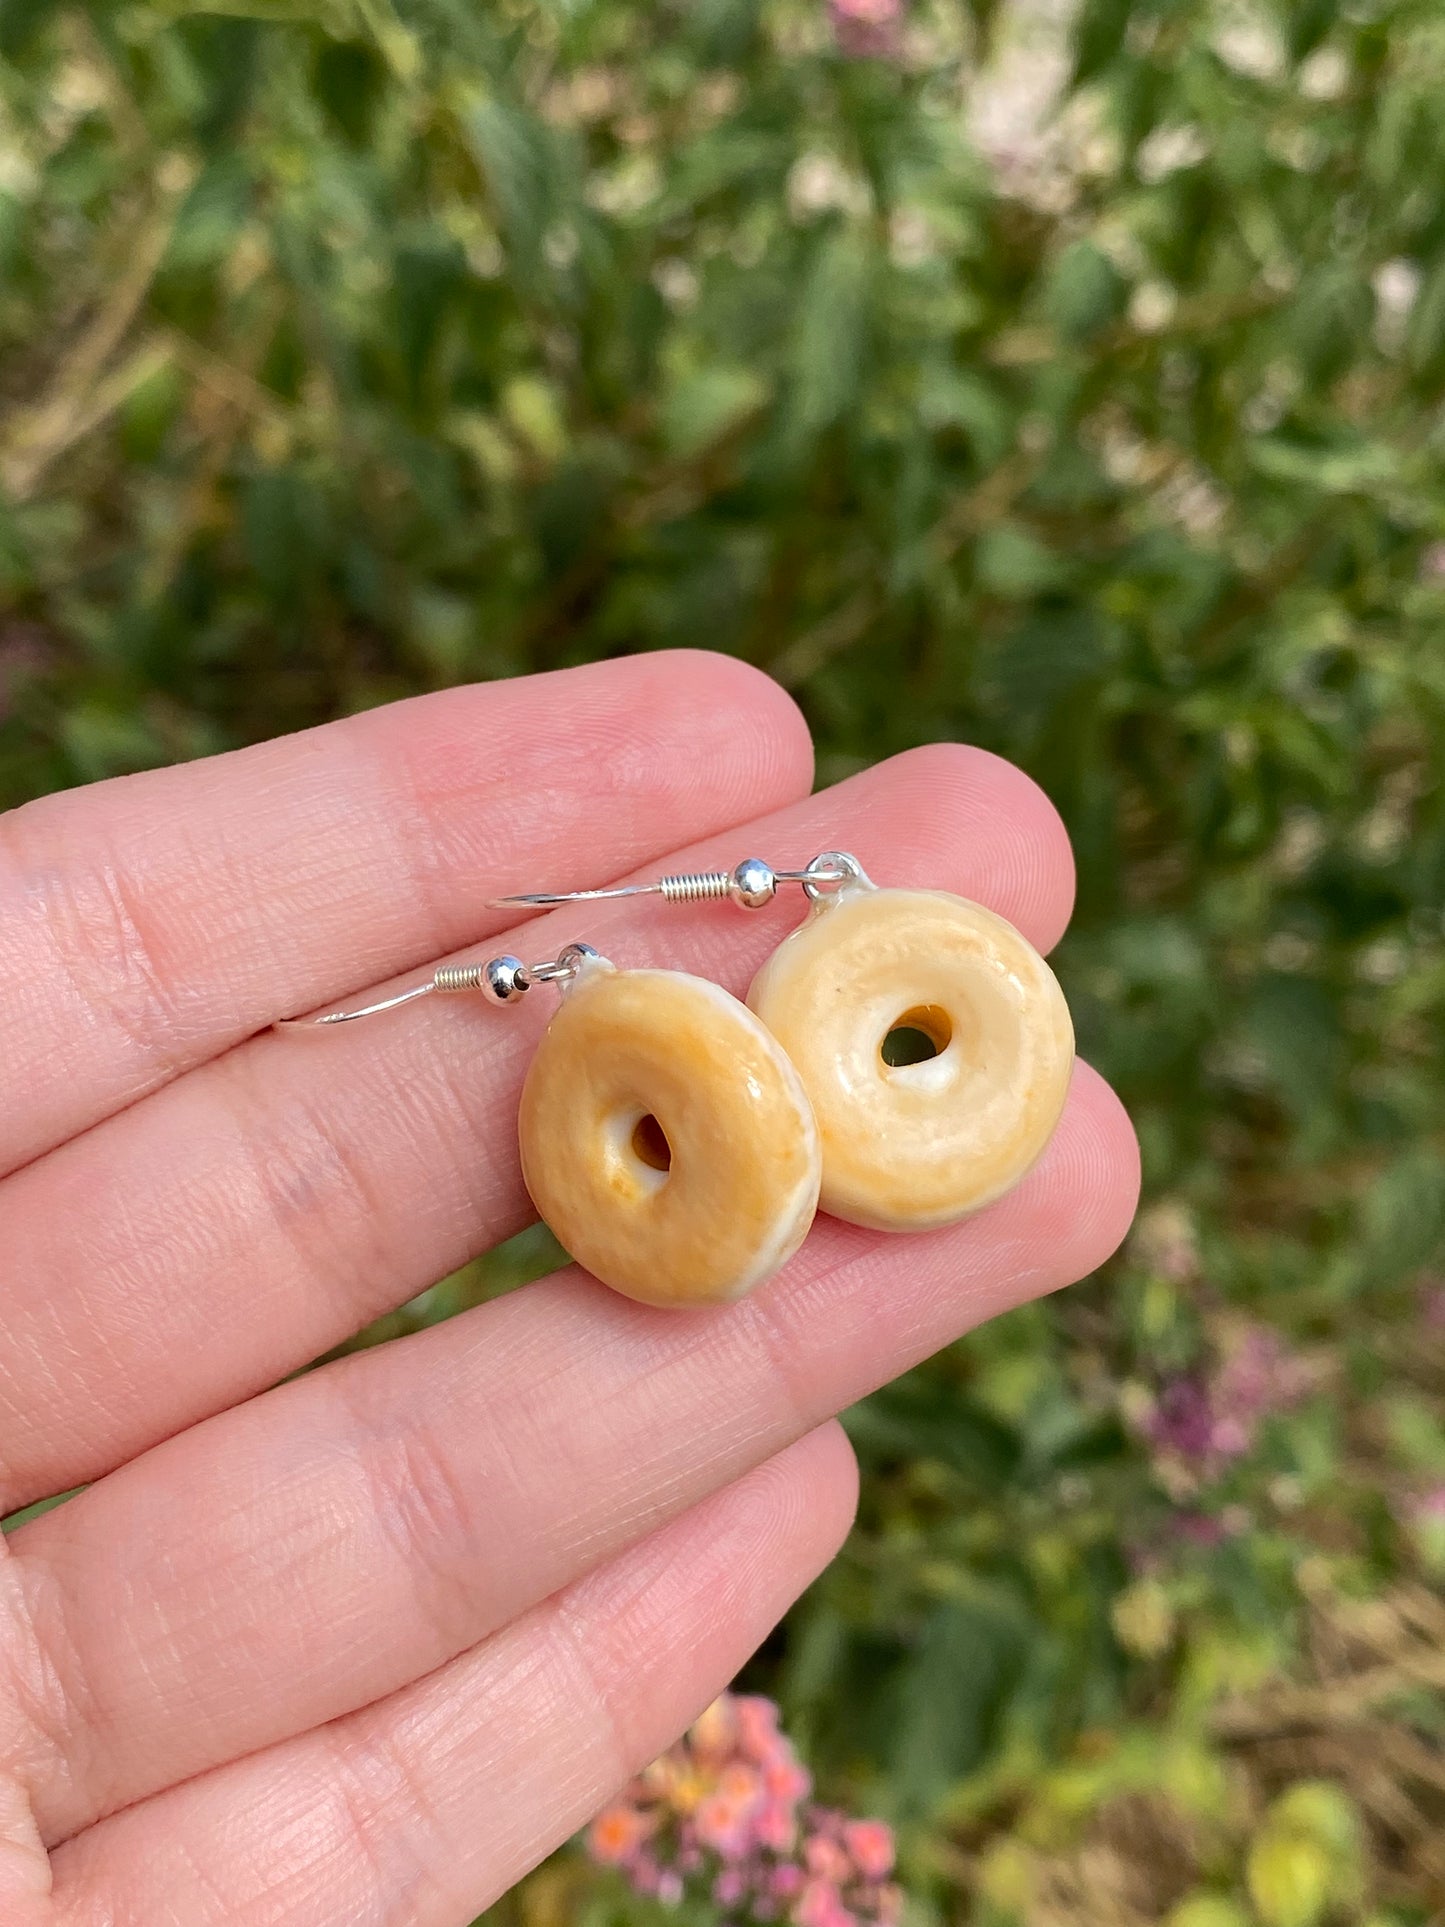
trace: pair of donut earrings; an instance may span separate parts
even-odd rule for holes
[[[1075,1048],[1069,1010],[1052,970],[1012,924],[984,907],[948,892],[876,887],[850,853],[827,852],[799,871],[778,871],[756,858],[724,870],[593,891],[525,894],[499,902],[529,908],[650,893],[671,902],[722,899],[752,910],[771,903],[781,883],[801,885],[810,911],[755,976],[744,1004],[714,983],[676,970],[618,969],[585,943],[568,944],[554,961],[530,966],[511,956],[439,968],[427,982],[362,1008],[284,1021],[285,1027],[329,1026],[376,1014],[433,992],[477,991],[496,1004],[514,1004],[536,983],[557,983],[562,999],[527,1071],[518,1115],[522,1174],[540,1215],[574,1259],[616,1291],[656,1306],[695,1307],[732,1301],[774,1274],[802,1243],[817,1210],[885,1232],[945,1226],[995,1200],[1020,1180],[1044,1150],[1064,1107]]]

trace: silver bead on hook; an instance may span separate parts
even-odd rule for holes
[[[802,870],[776,870],[761,858],[747,857],[731,870],[667,875],[647,882],[568,892],[532,892],[512,894],[492,900],[490,907],[548,908],[578,902],[612,900],[655,895],[670,903],[729,901],[747,909],[762,909],[774,899],[779,883],[798,883],[813,900],[846,883],[870,884],[857,859],[844,851],[821,854]]]
[[[555,959],[531,965],[508,953],[485,961],[437,966],[431,978],[393,996],[357,1008],[332,1011],[320,1015],[277,1020],[274,1029],[312,1029],[328,1027],[387,1012],[428,995],[467,991],[479,991],[488,1002],[498,1006],[516,1004],[535,983],[569,984],[587,963],[605,961],[591,945],[579,942],[566,945]]]

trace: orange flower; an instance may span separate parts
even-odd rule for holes
[[[617,1805],[603,1810],[592,1822],[587,1837],[589,1851],[595,1860],[604,1865],[619,1865],[627,1861],[647,1837],[649,1826],[644,1816],[631,1806]]]
[[[750,1767],[739,1762],[734,1762],[723,1769],[718,1779],[717,1790],[722,1798],[745,1810],[751,1809],[762,1798],[763,1788],[756,1772]]]

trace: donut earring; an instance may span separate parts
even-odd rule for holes
[[[689,1307],[729,1302],[773,1274],[801,1244],[815,1215],[822,1169],[819,1135],[799,1074],[770,1030],[751,1010],[714,983],[673,970],[619,970],[589,945],[573,942],[553,961],[527,966],[514,956],[438,968],[429,980],[360,1008],[282,1021],[278,1029],[324,1028],[379,1014],[433,993],[475,991],[495,1005],[515,1005],[536,983],[557,983],[562,998],[526,1073],[517,1121],[523,1177],[539,1213],[573,1259],[627,1297],[655,1305]]]
[[[1024,1176],[1046,1147],[1064,1108],[1075,1056],[1069,1006],[1049,965],[1009,921],[976,903],[941,890],[878,888],[846,852],[820,859],[842,874],[831,891],[813,884],[811,913],[769,958],[752,983],[747,1002],[787,1050],[811,1099],[823,1143],[822,1209],[847,1221],[882,1230],[921,1230],[950,1223],[999,1198]]]
[[[1050,967],[1010,922],[972,901],[938,890],[877,888],[851,853],[827,852],[800,871],[776,871],[757,858],[723,871],[567,896],[534,895],[506,900],[533,907],[585,898],[653,893],[673,902],[714,898],[757,909],[772,901],[780,882],[800,883],[811,903],[807,918],[778,948],[754,978],[746,1001],[792,1059],[813,1107],[822,1143],[821,1209],[844,1220],[881,1230],[920,1230],[948,1224],[995,1200],[1021,1179],[1045,1149],[1062,1113],[1072,1070],[1075,1041],[1068,1007]]]

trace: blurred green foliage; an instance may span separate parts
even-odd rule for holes
[[[1436,0],[1083,0],[1079,9],[925,0],[850,56],[821,0],[226,0],[0,1],[0,799],[211,750],[420,688],[698,639],[764,664],[799,694],[829,779],[920,740],[972,739],[1022,761],[1061,804],[1080,855],[1079,919],[1060,956],[1085,1051],[1123,1091],[1143,1137],[1149,1195],[1138,1235],[1104,1279],[998,1322],[855,1412],[865,1505],[851,1546],[757,1662],[831,1795],[896,1819],[918,1922],[1412,1927],[1445,1911],[1445,1296],[1433,1278],[1445,1229],[1441,745],[1445,738],[1445,20]],[[498,1910],[529,1927],[613,1916],[609,1894],[564,1856]],[[525,1249],[447,1283],[372,1337],[443,1314],[544,1259]],[[1241,1420],[1228,1406],[1251,1346],[1276,1375]],[[1236,1427],[1225,1450],[1201,1443],[1200,1414]]]

